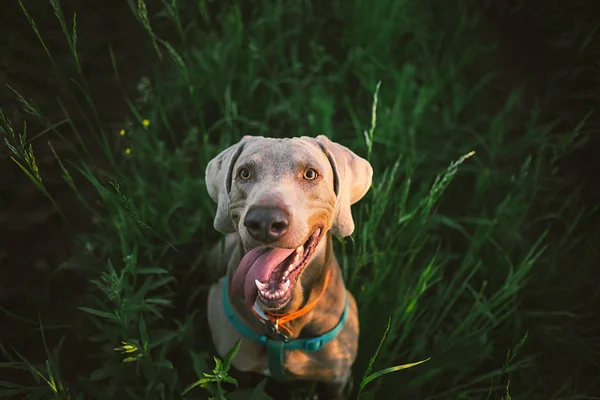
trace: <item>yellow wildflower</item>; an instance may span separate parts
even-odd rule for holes
[[[120,353],[127,356],[121,361],[125,363],[130,363],[139,360],[144,357],[144,355],[147,350],[147,344],[144,344],[143,352],[135,343],[130,343],[125,341],[121,341],[122,346],[114,348],[115,351],[122,352]]]
[[[125,149],[125,153],[128,154],[132,153],[131,152],[131,147],[130,149],[129,147]]]
[[[126,132],[125,129],[121,129],[119,133],[121,136],[124,136]]]
[[[143,118],[142,123],[144,127],[148,127],[150,125],[150,121],[148,119],[144,119]]]

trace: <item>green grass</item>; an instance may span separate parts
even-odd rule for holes
[[[555,114],[562,104],[550,89],[530,100],[520,87],[506,88],[494,60],[493,36],[480,34],[485,28],[466,2],[420,1],[258,1],[252,6],[234,1],[166,2],[157,14],[149,14],[143,1],[131,2],[132,11],[149,35],[147,44],[158,55],[153,75],[141,80],[136,98],[127,98],[131,114],[123,123],[124,133],[109,131],[98,118],[78,63],[76,29],[57,2],[52,2],[80,75],[67,78],[56,68],[71,96],[85,99],[84,106],[64,113],[67,122],[72,111],[87,117],[84,131],[70,123],[77,137],[93,134],[103,155],[99,162],[78,140],[79,159],[59,160],[66,181],[89,210],[94,226],[79,235],[80,250],[73,260],[55,268],[54,274],[73,274],[89,284],[86,297],[73,305],[65,346],[77,347],[77,374],[61,375],[61,341],[31,363],[4,342],[0,367],[32,372],[19,383],[0,381],[0,399],[30,392],[30,398],[116,398],[151,399],[202,398],[224,394],[229,398],[264,398],[263,387],[237,389],[228,373],[229,361],[214,360],[205,311],[206,292],[218,274],[201,263],[205,253],[220,237],[211,226],[216,207],[205,192],[204,169],[210,158],[245,134],[279,137],[325,134],[369,159],[375,169],[373,187],[353,211],[357,228],[352,237],[334,243],[348,285],[359,305],[361,328],[360,352],[354,369],[355,391],[364,399],[577,399],[598,393],[598,382],[585,373],[600,359],[599,345],[582,303],[599,304],[600,292],[587,292],[599,258],[596,248],[584,245],[600,241],[600,230],[586,224],[598,214],[557,170],[562,160],[584,144],[590,134],[584,113]],[[22,131],[3,118],[3,128],[15,160],[50,200]],[[84,199],[70,176],[82,173],[96,190],[98,202]],[[45,123],[50,134],[60,134],[33,103],[21,98],[31,115]],[[386,368],[427,359],[426,363],[389,375]],[[581,34],[570,39],[588,41],[593,27],[579,26]],[[306,398],[311,386],[296,389],[294,398]],[[160,35],[166,31],[178,39],[167,43]],[[114,60],[115,78],[120,82],[118,61]],[[387,373],[368,375],[373,368]]]

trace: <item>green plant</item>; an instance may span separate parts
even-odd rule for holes
[[[182,393],[182,397],[188,392],[196,387],[201,387],[209,390],[211,394],[216,395],[218,399],[222,400],[226,399],[225,394],[226,393],[221,386],[222,383],[229,383],[238,386],[238,383],[236,379],[228,375],[231,365],[232,360],[239,350],[241,343],[240,339],[236,343],[225,356],[223,361],[216,357],[213,357],[215,362],[215,367],[211,373],[213,374],[197,371],[198,376],[204,376],[194,383],[188,386]],[[216,384],[216,390],[212,388],[211,384]]]

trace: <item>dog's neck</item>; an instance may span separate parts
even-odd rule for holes
[[[346,298],[346,291],[341,270],[333,251],[333,244],[331,232],[327,232],[306,268],[303,272],[297,285],[301,285],[302,290],[295,293],[290,302],[281,313],[289,314],[302,308],[318,299],[318,303],[306,314],[288,323],[288,327],[292,330],[293,334],[290,338],[318,336],[332,329],[337,324],[345,306]],[[233,306],[250,326],[258,332],[266,331],[266,328],[246,306],[242,299],[230,298]],[[240,239],[240,260],[244,253],[244,249]],[[323,289],[329,275],[328,283],[323,294]]]

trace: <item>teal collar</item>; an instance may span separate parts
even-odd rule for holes
[[[314,352],[318,351],[327,343],[334,339],[339,333],[343,327],[347,318],[348,304],[348,297],[346,296],[345,308],[337,325],[331,330],[319,336],[312,338],[293,339],[279,338],[275,339],[265,335],[259,335],[241,321],[235,314],[230,304],[227,292],[228,277],[226,276],[223,283],[222,299],[226,316],[231,323],[242,336],[257,343],[266,346],[267,352],[269,369],[272,376],[276,378],[283,378],[285,374],[283,366],[283,354],[284,350],[300,350],[308,352]]]

